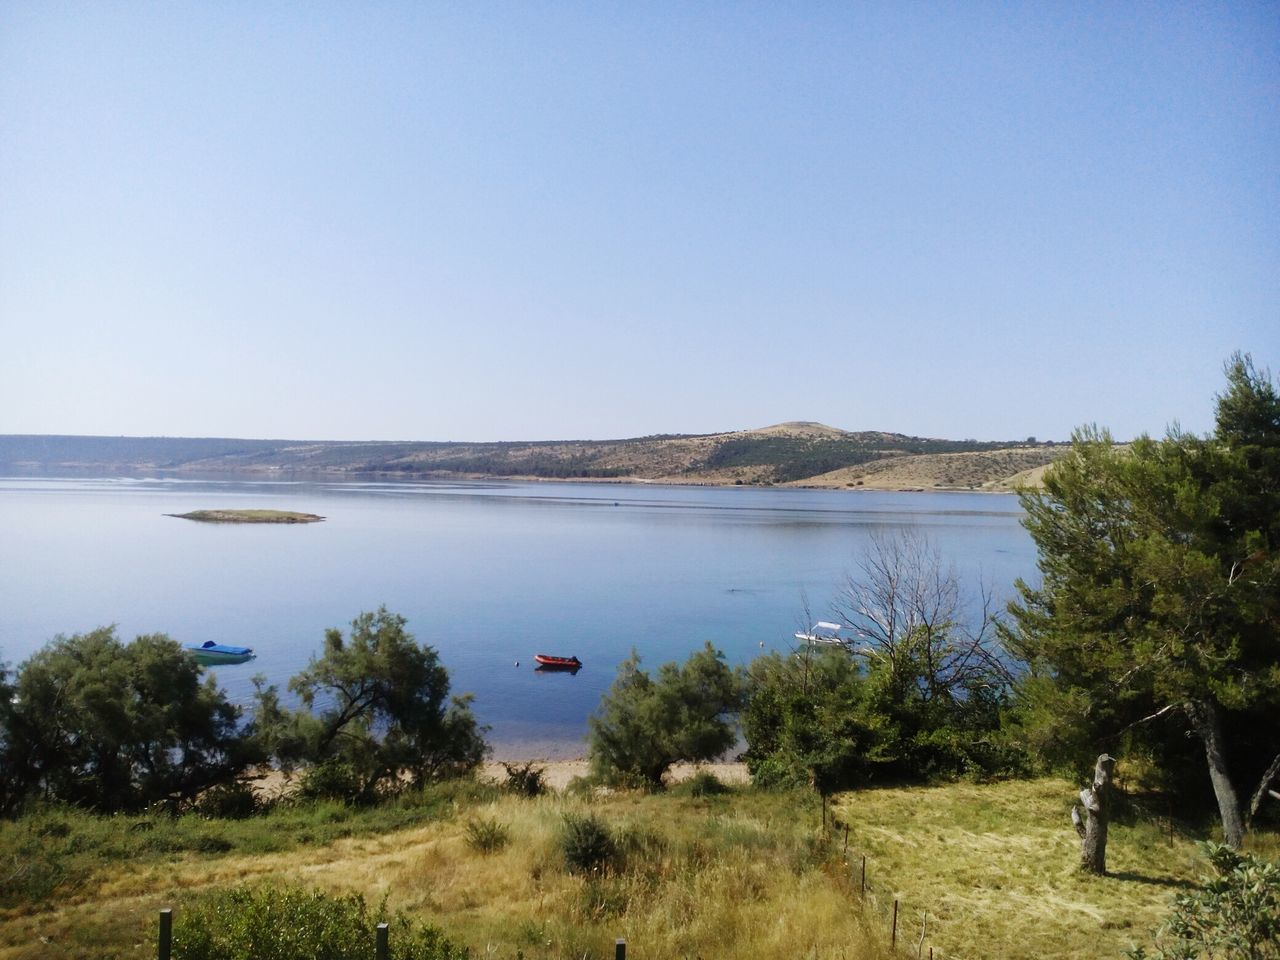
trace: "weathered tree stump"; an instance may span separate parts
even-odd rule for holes
[[[1082,818],[1080,805],[1072,805],[1072,821],[1081,839],[1081,865],[1083,869],[1098,875],[1106,874],[1106,848],[1109,813],[1110,789],[1115,759],[1104,753],[1097,760],[1092,784],[1079,792],[1080,800],[1085,812]]]

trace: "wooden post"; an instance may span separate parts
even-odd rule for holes
[[[843,850],[844,854],[847,854],[848,844],[849,827],[846,823],[844,830],[844,839]]]
[[[389,954],[389,924],[385,922],[377,924],[376,931],[376,960],[388,960]]]
[[[625,960],[626,956],[626,942],[625,938],[618,938],[615,942],[615,960]]]
[[[157,956],[157,960],[170,960],[171,954],[172,924],[172,911],[170,907],[159,910],[159,922]]]
[[[860,891],[861,895],[865,900],[866,882],[866,857],[864,853],[861,859],[861,880]]]
[[[891,948],[896,948],[896,940],[899,904],[898,899],[894,899],[891,940]]]

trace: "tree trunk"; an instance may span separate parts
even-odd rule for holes
[[[1072,821],[1081,839],[1081,868],[1098,875],[1106,874],[1106,848],[1109,813],[1110,788],[1115,759],[1106,754],[1098,756],[1092,784],[1081,791],[1079,796],[1086,815],[1081,817],[1080,806],[1072,806]]]
[[[1185,708],[1196,732],[1204,743],[1209,773],[1219,808],[1225,843],[1236,850],[1243,842],[1244,828],[1239,801],[1228,771],[1223,753],[1223,735],[1220,718],[1215,704],[1211,701],[1194,701],[1187,704]]]

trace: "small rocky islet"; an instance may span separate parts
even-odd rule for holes
[[[181,514],[165,514],[171,517],[209,523],[295,524],[320,522],[326,518],[315,514],[267,509],[219,509],[217,510],[199,510]]]

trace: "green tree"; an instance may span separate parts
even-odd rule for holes
[[[823,794],[873,778],[886,736],[883,719],[867,711],[867,682],[859,661],[843,650],[802,650],[798,657],[772,654],[756,658],[748,667],[742,725],[749,748],[745,757],[754,783],[764,787],[810,785]]]
[[[994,775],[1022,768],[1020,756],[1005,749],[997,734],[1011,677],[997,655],[991,629],[997,620],[987,591],[979,592],[976,607],[968,602],[955,573],[929,539],[909,531],[893,536],[874,536],[837,595],[834,607],[854,639],[838,647],[803,647],[794,657],[764,656],[749,665],[743,727],[750,749],[746,755],[756,783],[810,783],[822,793],[876,779],[922,780],[963,774]]]
[[[594,771],[601,776],[631,778],[660,788],[664,774],[675,762],[711,760],[734,744],[735,732],[730,716],[740,708],[740,681],[724,662],[723,653],[708,645],[691,655],[682,666],[673,662],[662,664],[655,679],[639,668],[640,658],[635,652],[619,666],[617,677],[589,721],[590,754]]]
[[[1077,744],[1094,752],[1122,732],[1159,719],[1178,719],[1200,741],[1227,842],[1236,847],[1244,834],[1241,779],[1280,769],[1280,760],[1244,748],[1240,732],[1251,726],[1274,730],[1280,720],[1280,513],[1280,399],[1268,373],[1256,371],[1248,357],[1236,355],[1227,366],[1228,390],[1218,398],[1215,434],[1201,439],[1172,429],[1162,442],[1143,437],[1124,449],[1096,427],[1076,432],[1071,453],[1048,471],[1043,490],[1022,493],[1025,523],[1038,547],[1042,583],[1034,588],[1019,580],[1020,600],[1009,607],[1017,625],[1008,642],[1030,665],[1023,687],[1027,710],[1060,730],[1067,723]]]
[[[324,781],[336,792],[366,803],[407,783],[417,785],[471,771],[481,762],[488,748],[470,707],[470,697],[451,697],[448,673],[432,647],[418,643],[405,628],[406,619],[383,608],[360,614],[352,623],[349,637],[336,628],[326,630],[323,654],[290,680],[289,689],[299,697],[305,709],[297,712],[282,707],[274,687],[259,688],[255,731],[268,752],[286,766],[300,761],[314,765],[316,783]]]
[[[256,756],[238,732],[239,711],[178,643],[161,634],[141,636],[125,645],[110,627],[85,634],[58,638],[21,665],[11,692],[6,690],[0,748],[4,753],[9,808],[30,795],[108,811],[133,810],[158,802],[174,804],[189,800],[208,787],[235,779]]]

